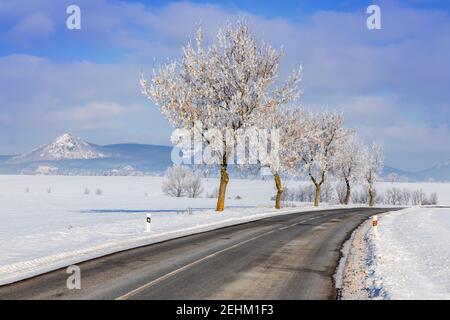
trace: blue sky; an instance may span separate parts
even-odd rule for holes
[[[276,47],[284,46],[285,54],[281,67],[281,76],[288,74],[289,70],[301,64],[304,69],[302,105],[314,109],[336,109],[344,112],[347,125],[356,128],[367,142],[374,140],[384,144],[387,165],[411,170],[422,169],[450,159],[450,47],[450,2],[442,0],[368,1],[197,1],[39,0],[0,1],[0,154],[13,154],[25,152],[67,131],[99,144],[126,142],[169,144],[170,127],[156,109],[140,94],[138,79],[140,71],[150,75],[153,65],[179,56],[181,47],[192,35],[198,23],[202,23],[208,37],[212,37],[219,26],[240,15],[245,15],[258,38],[262,38]],[[367,30],[366,25],[366,7],[371,3],[379,4],[382,14],[382,30]],[[82,15],[82,30],[68,30],[65,26],[68,4],[79,4]]]

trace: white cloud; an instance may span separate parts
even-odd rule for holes
[[[76,106],[52,113],[50,113],[48,118],[54,120],[73,121],[82,124],[88,122],[100,123],[103,121],[111,119],[119,119],[125,116],[134,114],[142,111],[143,106],[135,105],[123,105],[110,101],[93,101],[81,106]]]
[[[406,8],[397,2],[381,1],[383,25],[382,31],[368,31],[365,26],[366,10],[351,12],[316,12],[305,20],[269,19],[263,16],[245,13],[257,35],[276,47],[284,44],[286,53],[280,69],[283,75],[300,63],[304,66],[304,104],[312,106],[326,106],[344,111],[349,125],[359,127],[367,140],[381,138],[385,144],[389,159],[403,159],[412,163],[421,148],[430,152],[429,158],[450,157],[450,150],[442,150],[442,144],[448,137],[450,91],[444,89],[450,86],[450,37],[450,20],[447,13],[440,11],[428,11]],[[132,141],[161,143],[170,131],[167,123],[154,107],[141,96],[137,80],[140,70],[148,74],[154,62],[164,62],[166,57],[177,57],[181,47],[194,32],[196,24],[201,22],[210,38],[218,27],[242,12],[225,10],[218,5],[178,2],[159,8],[132,2],[93,0],[79,0],[83,15],[83,33],[73,40],[82,47],[98,49],[99,54],[92,59],[119,53],[119,58],[113,63],[74,62],[58,63],[29,55],[11,55],[0,59],[0,104],[4,119],[14,119],[5,133],[18,132],[24,138],[13,145],[22,151],[35,141],[25,138],[31,135],[39,144],[64,126],[86,130],[86,134],[103,141],[123,138]],[[26,23],[26,18],[41,9],[54,21],[65,18],[59,16],[65,2],[40,1],[39,5],[34,3],[21,12],[14,6],[0,3],[0,16],[6,12],[19,17],[16,28],[25,36],[33,21]],[[47,30],[57,43],[61,36],[61,29]],[[127,113],[127,106],[136,106],[136,113]],[[443,123],[444,129],[436,130],[432,124]],[[97,116],[102,118],[96,131],[94,120]],[[425,138],[415,137],[413,127]],[[56,121],[55,115],[64,116],[64,121]],[[49,132],[38,133],[46,127]]]
[[[9,35],[14,41],[18,41],[20,42],[28,39],[31,37],[41,37],[51,35],[54,31],[54,24],[50,17],[46,14],[42,12],[35,12],[23,18],[9,30]]]
[[[134,142],[168,144],[171,130],[157,109],[153,106],[141,95],[138,80],[140,67],[130,64],[99,64],[88,62],[64,63],[56,63],[38,57],[23,55],[14,55],[0,58],[0,69],[5,71],[0,74],[0,100],[2,125],[9,119],[8,126],[0,126],[0,154],[19,153],[46,142],[62,132],[68,131],[99,143]]]

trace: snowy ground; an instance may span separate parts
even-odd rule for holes
[[[369,223],[364,224],[354,233],[350,253],[347,259],[344,275],[343,299],[450,299],[450,208],[410,208],[386,214],[380,218],[377,234],[373,234]]]
[[[227,204],[228,208],[224,213],[218,214],[213,211],[216,200],[203,197],[198,199],[168,198],[161,193],[161,177],[75,177],[53,176],[0,176],[0,285],[91,258],[117,251],[180,236],[270,216],[274,214],[273,203],[270,199],[274,192],[272,181],[231,180],[229,186]],[[205,193],[212,193],[218,182],[212,179],[204,181]],[[152,212],[152,230],[150,234],[145,232],[145,218],[147,212]],[[299,210],[290,208],[280,213],[288,213]],[[87,196],[84,192],[86,187],[91,191]],[[103,190],[101,195],[95,194],[97,189]],[[192,214],[187,213],[188,206],[193,209]],[[239,195],[242,199],[234,199]]]
[[[116,251],[183,235],[270,216],[274,214],[273,203],[270,199],[275,192],[272,181],[231,179],[227,193],[227,210],[221,214],[214,213],[216,199],[205,198],[206,193],[211,193],[218,184],[217,179],[204,180],[205,192],[200,199],[172,198],[164,196],[161,192],[161,177],[78,177],[56,176],[0,176],[0,285],[9,282],[84,260]],[[450,196],[440,190],[448,190],[448,185],[435,183],[419,185],[409,184],[404,186],[413,189],[422,188],[427,192],[437,191],[441,200],[450,202]],[[145,233],[144,221],[147,212],[152,212],[152,234]],[[299,210],[298,209],[283,209],[284,214]],[[392,184],[380,184],[379,188],[390,188]],[[193,214],[189,215],[185,210],[189,207],[193,209]],[[86,187],[91,191],[87,196],[84,192]],[[97,189],[102,191],[101,195],[96,194]],[[291,182],[291,186],[300,182]],[[243,199],[235,199],[238,195]]]

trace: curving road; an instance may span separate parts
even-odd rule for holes
[[[340,256],[340,249],[343,243],[357,226],[369,216],[393,209],[379,209],[360,208],[305,212],[279,216],[159,243],[114,254],[82,263],[78,265],[81,269],[81,290],[67,290],[66,281],[69,275],[62,269],[13,284],[0,287],[0,299],[334,299],[336,295],[332,278]]]

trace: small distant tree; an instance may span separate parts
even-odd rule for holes
[[[356,204],[362,204],[369,205],[370,203],[370,198],[369,194],[365,189],[361,190],[356,189],[351,193],[352,202]],[[380,204],[385,202],[383,193],[378,193],[376,189],[372,190],[373,199],[373,203],[376,204],[376,203]]]
[[[426,200],[426,196],[425,192],[421,189],[416,189],[418,190],[413,190],[411,193],[411,201],[412,205],[423,205]]]
[[[432,192],[434,193],[431,193],[429,199],[428,198],[428,203],[431,205],[437,205],[438,203],[438,197],[436,192]]]
[[[166,179],[162,185],[162,191],[167,195],[173,197],[181,197],[185,196],[185,182],[188,174],[188,170],[186,167],[174,165],[167,170],[165,175]]]
[[[195,198],[199,197],[203,190],[200,176],[194,173],[190,168],[186,166],[182,166],[174,165],[166,171],[165,179],[162,184],[162,189],[163,193],[169,196],[174,197],[188,197]]]
[[[202,186],[201,179],[200,175],[191,172],[191,174],[187,177],[185,185],[185,189],[188,197],[191,198],[198,198],[204,190]]]
[[[364,175],[365,183],[366,183],[369,196],[369,206],[372,207],[374,203],[374,199],[375,195],[374,190],[374,185],[382,171],[383,167],[383,151],[381,145],[377,144],[373,144],[370,148],[366,149],[366,154]]]
[[[402,197],[404,206],[405,205],[409,205],[411,201],[411,191],[405,188],[404,188],[402,192]]]
[[[405,204],[404,202],[405,200],[403,196],[405,196],[404,195],[401,189],[394,187],[390,189],[387,189],[384,193],[384,203],[388,205],[400,205]]]

